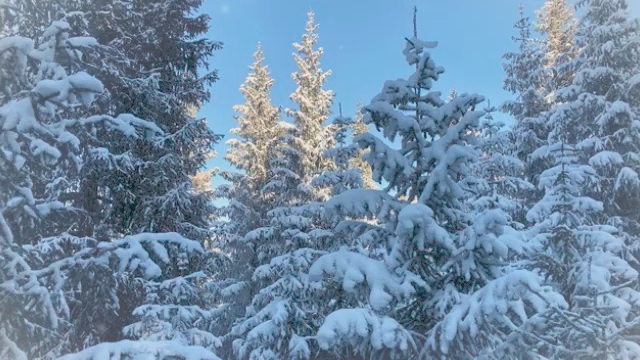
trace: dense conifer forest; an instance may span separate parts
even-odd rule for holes
[[[379,84],[379,94],[358,104],[356,113],[331,112],[340,100],[327,84],[331,71],[323,67],[322,31],[311,11],[290,56],[268,60],[260,43],[252,59],[237,59],[248,68],[245,82],[237,85],[245,101],[234,106],[236,127],[228,131],[210,125],[198,110],[220,91],[239,91],[218,88],[215,55],[225,45],[207,37],[211,20],[202,10],[202,0],[0,0],[0,360],[78,360],[563,359],[640,360],[640,20],[629,15],[628,0],[547,0],[530,20],[522,6],[511,35],[516,46],[503,56],[503,85],[513,99],[496,105],[482,95],[443,88],[437,83],[447,67],[431,54],[438,44],[419,29],[430,13],[415,11],[403,19],[388,19],[412,31],[396,41],[407,70],[390,79],[369,73]],[[296,84],[287,104],[273,103],[270,61],[289,61],[296,66],[289,80]],[[222,157],[232,171],[206,167],[211,157]],[[222,185],[212,186],[211,178],[224,179]],[[226,141],[227,152],[215,152]]]

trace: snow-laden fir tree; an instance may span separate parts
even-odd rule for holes
[[[3,310],[0,316],[0,357],[8,359],[26,359],[43,354],[54,337],[62,315],[68,307],[64,294],[60,288],[60,273],[54,268],[39,269],[34,263],[33,254],[29,249],[40,240],[31,230],[52,217],[71,214],[71,210],[58,200],[55,185],[60,179],[42,176],[54,172],[54,167],[73,169],[78,157],[76,138],[65,127],[63,119],[56,117],[57,104],[70,106],[89,104],[94,96],[102,91],[102,85],[85,73],[67,74],[62,68],[55,79],[46,78],[44,74],[49,69],[54,70],[52,47],[47,44],[37,51],[33,39],[17,36],[0,37],[0,64],[2,71],[2,97],[0,101],[0,170],[0,236],[2,249],[0,253],[0,304]],[[34,181],[46,182],[53,191],[45,195],[34,191]],[[38,61],[37,73],[29,68],[29,61]],[[47,34],[49,41],[57,34],[53,26]],[[34,78],[34,73],[41,75]]]
[[[239,114],[234,117],[239,126],[230,132],[239,138],[226,141],[230,148],[225,158],[228,162],[242,172],[221,172],[222,176],[232,184],[218,188],[221,196],[228,197],[231,202],[223,213],[231,219],[236,232],[241,236],[262,225],[269,207],[269,199],[262,195],[262,190],[269,180],[273,152],[272,148],[277,146],[279,136],[284,133],[280,120],[280,110],[271,103],[270,91],[274,83],[267,66],[263,63],[265,59],[260,43],[254,55],[254,62],[245,82],[240,88],[246,102],[233,108]]]
[[[588,162],[597,172],[600,178],[599,186],[590,189],[589,194],[604,204],[605,221],[621,230],[635,253],[634,266],[640,271],[638,240],[640,236],[640,218],[637,211],[640,205],[638,174],[640,170],[640,127],[638,122],[640,118],[640,59],[637,39],[640,35],[640,22],[629,15],[626,1],[586,1],[581,3],[585,8],[586,13],[581,21],[577,36],[581,51],[570,66],[575,66],[573,82],[557,95],[559,101],[569,103],[574,110],[570,116],[581,119],[580,126],[589,128],[590,136],[579,138],[581,146],[590,157]]]
[[[569,5],[567,0],[548,0],[536,13],[537,20],[536,29],[545,37],[546,49],[546,62],[551,65],[555,63],[558,58],[563,55],[573,53],[575,49],[573,42],[573,38],[576,28],[577,23],[574,12],[573,7]]]
[[[629,244],[637,251],[637,239],[640,235],[637,212],[638,198],[635,194],[638,185],[637,178],[639,159],[637,143],[640,136],[638,125],[638,90],[637,81],[640,70],[638,63],[638,45],[635,40],[640,32],[639,20],[630,17],[626,1],[603,2],[595,1],[584,1],[579,3],[585,12],[575,36],[581,52],[563,68],[569,68],[574,74],[571,83],[557,92],[556,102],[566,104],[572,109],[565,115],[577,124],[571,133],[580,150],[584,152],[585,161],[595,169],[599,177],[599,186],[590,188],[588,194],[604,204],[603,218],[599,221],[618,227]],[[637,265],[637,259],[626,258],[632,262]]]
[[[291,75],[298,86],[289,98],[297,104],[297,109],[286,109],[286,114],[291,117],[298,130],[298,134],[294,139],[294,147],[301,155],[300,161],[302,180],[307,186],[314,176],[321,173],[332,163],[323,156],[324,152],[332,147],[330,130],[325,126],[330,114],[334,95],[332,91],[324,89],[324,85],[332,71],[324,71],[321,67],[320,60],[324,52],[322,47],[316,48],[317,43],[319,38],[317,32],[319,25],[314,23],[314,13],[309,11],[306,31],[300,43],[293,43],[297,53],[293,54],[298,70]]]
[[[216,79],[215,72],[201,72],[207,65],[207,58],[220,44],[199,37],[208,27],[207,15],[191,15],[200,3],[191,1],[140,2],[84,1],[63,1],[55,2],[10,0],[1,12],[3,31],[8,34],[34,34],[40,38],[39,31],[53,19],[56,28],[65,24],[58,38],[59,46],[83,47],[66,57],[64,49],[58,60],[66,71],[84,71],[101,79],[104,90],[89,107],[66,107],[62,113],[69,118],[88,116],[99,113],[115,118],[121,111],[134,115],[121,119],[132,122],[116,131],[101,123],[108,123],[108,116],[86,130],[73,131],[80,144],[78,174],[72,174],[58,166],[42,178],[55,176],[60,179],[54,186],[47,187],[45,183],[34,183],[35,193],[46,194],[52,192],[74,210],[74,216],[61,217],[59,221],[31,228],[32,236],[51,237],[57,231],[68,231],[71,236],[106,240],[147,231],[175,231],[202,242],[211,234],[209,227],[211,212],[210,192],[194,191],[191,178],[205,162],[216,139],[204,120],[195,118],[192,109],[208,98],[207,85]],[[74,351],[101,341],[120,339],[122,326],[134,321],[126,316],[144,300],[144,289],[134,277],[124,276],[117,280],[95,281],[77,271],[77,284],[82,283],[84,299],[76,301],[71,311],[72,332],[68,332],[65,349],[58,352]],[[112,305],[96,306],[100,299],[108,299]],[[153,123],[141,123],[138,118],[151,119]],[[99,45],[90,39],[93,34],[100,41]],[[117,310],[126,315],[113,316]],[[75,38],[75,42],[68,42],[67,37]]]
[[[576,58],[558,58],[553,67],[554,72],[565,80],[553,95],[553,106],[544,116],[549,132],[548,140],[531,155],[531,162],[541,158],[554,163],[539,174],[538,186],[546,194],[527,214],[528,220],[535,223],[530,233],[543,250],[533,258],[532,264],[565,299],[569,306],[567,310],[555,309],[542,315],[545,319],[540,328],[532,328],[530,334],[519,339],[521,343],[512,349],[516,353],[524,347],[531,348],[533,353],[549,358],[625,359],[638,357],[637,335],[639,322],[638,261],[633,252],[638,232],[627,225],[629,221],[615,212],[621,208],[615,201],[616,181],[620,173],[625,178],[627,162],[633,165],[634,153],[616,151],[616,139],[624,139],[619,143],[630,144],[637,138],[634,122],[638,119],[631,107],[624,99],[629,80],[637,70],[637,47],[633,39],[637,39],[638,23],[627,18],[625,1],[584,1],[585,13],[576,31],[575,40],[579,47]]]
[[[311,281],[307,273],[313,261],[325,253],[325,249],[335,246],[329,223],[322,216],[322,204],[314,200],[319,199],[315,194],[324,189],[327,193],[349,187],[361,186],[362,181],[359,170],[327,172],[319,175],[313,183],[320,190],[315,190],[312,185],[303,183],[301,160],[302,155],[295,147],[294,139],[300,134],[298,128],[289,128],[280,138],[275,148],[270,171],[272,176],[262,192],[272,198],[274,207],[267,213],[267,223],[247,233],[242,241],[253,245],[257,265],[250,281],[251,299],[244,315],[232,328],[227,337],[233,339],[233,351],[235,356],[245,359],[269,359],[288,358],[305,359],[312,356],[311,349],[305,339],[317,329],[327,312],[326,300],[322,296],[322,288],[319,283]],[[335,155],[344,169],[348,160],[347,152],[354,153],[357,149],[351,147],[347,151],[346,146],[337,148],[331,155]],[[339,118],[337,128],[342,129],[336,135],[344,146],[348,123]]]
[[[535,26],[543,38],[535,38],[532,33],[532,27],[528,18],[523,15],[524,9],[520,5],[520,19],[515,25],[519,35],[513,39],[518,45],[518,52],[507,53],[503,58],[508,61],[502,65],[506,73],[503,88],[515,94],[517,99],[504,102],[501,109],[513,116],[515,120],[512,130],[517,158],[525,163],[524,179],[536,186],[539,173],[553,164],[550,159],[529,157],[536,149],[546,143],[550,129],[548,128],[544,114],[552,105],[555,92],[558,88],[566,85],[573,75],[571,67],[561,67],[574,57],[576,52],[573,43],[575,24],[572,7],[563,0],[548,0],[536,14],[538,19]],[[523,208],[528,209],[544,195],[539,191],[533,191],[521,201]]]
[[[73,359],[84,359],[91,360],[119,358],[183,359],[218,360],[213,350],[221,343],[212,333],[215,322],[215,311],[203,306],[207,299],[203,294],[209,279],[206,253],[199,242],[186,239],[177,233],[142,233],[106,242],[101,242],[75,254],[72,259],[64,259],[63,265],[76,265],[68,274],[81,278],[81,286],[75,285],[73,292],[93,292],[92,287],[87,288],[81,287],[95,280],[104,286],[118,285],[118,293],[124,288],[117,283],[128,280],[145,287],[146,295],[145,304],[134,309],[132,314],[141,320],[124,328],[124,341],[118,332],[110,334],[113,340],[103,335],[95,344],[86,344],[70,354],[67,342],[73,341],[73,334],[60,334],[64,341],[45,358]],[[111,299],[117,312],[130,310],[130,307],[121,307],[122,302]],[[105,299],[95,298],[92,309],[97,309],[104,304]],[[118,329],[106,329],[100,324],[93,323],[89,325],[101,331],[113,331]],[[203,271],[194,273],[188,268],[198,265]],[[135,292],[123,295],[138,296],[142,293]],[[127,314],[117,315],[131,320]]]
[[[600,223],[603,204],[587,195],[590,188],[597,187],[600,180],[595,170],[590,166],[582,144],[574,145],[579,138],[582,118],[574,116],[576,111],[580,111],[576,104],[560,102],[553,107],[549,115],[549,123],[552,129],[548,144],[538,149],[533,156],[545,156],[555,160],[555,165],[541,173],[539,187],[545,190],[545,195],[527,214],[528,220],[536,224],[530,231],[533,236],[532,242],[539,242],[541,251],[532,258],[532,265],[562,294],[569,305],[568,309],[552,309],[544,315],[545,321],[540,327],[531,330],[532,336],[524,336],[525,341],[511,350],[518,352],[521,347],[529,347],[542,356],[553,358],[629,359],[640,356],[640,348],[636,342],[640,312],[640,294],[637,290],[638,273],[625,259],[628,253],[624,239],[616,227]]]
[[[357,145],[348,143],[349,131],[354,122],[351,118],[338,116],[332,124],[335,146],[325,152],[324,156],[332,163],[330,172],[326,170],[313,178],[310,185],[304,184],[301,176],[300,153],[295,149],[293,140],[299,133],[297,128],[291,129],[289,135],[282,136],[272,168],[273,177],[264,190],[272,194],[277,206],[268,213],[270,224],[249,232],[244,240],[255,244],[257,258],[261,264],[253,273],[253,283],[258,286],[245,316],[231,331],[229,336],[236,339],[233,343],[235,355],[242,358],[265,359],[288,357],[300,359],[316,358],[331,350],[331,340],[316,342],[315,332],[320,330],[326,316],[333,311],[349,305],[355,307],[367,302],[369,294],[361,293],[357,298],[341,290],[341,282],[322,282],[324,270],[328,271],[334,255],[327,251],[336,251],[344,246],[344,251],[353,256],[353,260],[364,266],[372,265],[369,274],[381,269],[381,263],[375,261],[367,262],[369,244],[377,249],[378,244],[364,243],[366,235],[357,239],[348,231],[343,231],[335,226],[342,224],[340,216],[326,216],[322,211],[325,205],[316,194],[324,193],[334,196],[351,189],[362,188],[361,168],[350,168],[350,162],[359,152]],[[354,309],[353,314],[363,319],[368,318],[381,326],[380,319],[374,314],[361,309]],[[408,296],[408,281],[394,289],[394,295],[400,299]],[[412,341],[406,331],[397,344],[403,343],[406,349]],[[357,350],[351,351],[352,355],[362,354],[367,347],[363,341]],[[386,339],[386,345],[391,348],[396,340]],[[360,253],[349,253],[348,249],[358,249]],[[315,269],[310,268],[317,258],[323,259],[313,265]],[[330,330],[330,325],[325,325],[323,332]],[[378,331],[376,336],[380,339],[384,334]],[[332,317],[340,320],[340,315],[336,314]],[[387,326],[394,322],[388,319]],[[402,281],[395,277],[393,281]]]
[[[208,86],[217,78],[216,71],[201,71],[208,68],[208,58],[221,44],[200,37],[208,30],[208,15],[193,15],[200,5],[201,1],[171,0],[158,2],[80,1],[35,1],[9,0],[0,20],[9,34],[37,34],[53,20],[64,20],[69,24],[71,35],[95,37],[101,45],[83,54],[83,59],[75,65],[102,80],[106,91],[92,105],[103,113],[112,115],[124,112],[152,121],[167,134],[163,139],[150,141],[144,138],[123,142],[114,141],[108,134],[98,134],[93,146],[116,153],[125,152],[121,158],[111,158],[107,151],[89,156],[74,190],[64,195],[77,207],[87,211],[86,219],[77,225],[77,231],[89,236],[108,237],[148,231],[178,231],[191,238],[204,239],[210,234],[208,227],[212,210],[208,196],[191,190],[191,177],[203,166],[217,138],[207,126],[206,120],[192,117],[190,106],[198,106],[209,98]]]
[[[471,196],[480,184],[471,171],[471,163],[478,158],[475,135],[479,120],[483,113],[474,109],[484,99],[478,95],[460,94],[447,103],[432,87],[444,69],[436,66],[428,50],[437,44],[419,39],[415,36],[407,40],[404,52],[407,62],[416,68],[410,78],[384,82],[383,90],[365,108],[365,122],[374,124],[391,143],[400,136],[400,149],[371,134],[359,135],[355,140],[361,147],[370,149],[365,159],[371,164],[375,181],[387,183],[383,190],[350,190],[332,198],[324,211],[354,218],[375,215],[384,225],[377,228],[386,247],[382,262],[345,250],[322,257],[312,275],[326,274],[342,283],[344,291],[354,292],[361,283],[370,297],[358,309],[341,309],[328,317],[316,337],[320,346],[337,350],[358,344],[369,351],[388,353],[395,357],[405,356],[411,349],[411,331],[423,332],[427,337],[419,353],[428,358],[444,358],[454,355],[463,358],[473,358],[495,350],[516,328],[523,327],[549,305],[564,306],[562,297],[541,285],[542,278],[524,269],[507,269],[510,259],[529,250],[521,235],[508,225],[508,216],[500,209],[471,210]],[[375,268],[374,274],[367,271]]]
[[[137,316],[139,321],[127,326],[123,330],[124,335],[129,338],[152,342],[154,341],[167,342],[188,348],[194,346],[202,349],[204,358],[215,358],[214,351],[223,344],[213,333],[218,331],[218,308],[211,305],[210,293],[219,285],[211,275],[216,273],[224,258],[213,252],[206,253],[201,245],[193,240],[190,244],[185,241],[182,243],[170,244],[159,259],[165,264],[162,274],[144,283],[145,289],[145,303],[134,310],[133,314]],[[149,236],[162,238],[163,234],[152,234]]]
[[[544,118],[541,114],[549,108],[549,103],[547,99],[548,92],[546,84],[547,75],[545,69],[546,57],[540,40],[533,38],[530,20],[524,16],[524,10],[521,4],[520,9],[520,18],[514,27],[518,30],[518,36],[512,39],[518,43],[518,51],[505,54],[503,59],[507,60],[503,65],[506,75],[503,88],[516,95],[516,100],[506,101],[502,106],[502,110],[510,114],[515,120],[512,129],[515,139],[516,154],[519,160],[524,161],[526,165],[525,178],[532,183],[536,183],[535,174],[547,165],[529,161],[529,155],[545,142],[548,135],[548,131]]]
[[[293,343],[306,344],[297,334],[306,335],[313,329],[322,310],[317,302],[312,301],[313,290],[305,274],[311,262],[322,253],[317,245],[327,234],[317,228],[320,224],[318,197],[311,185],[311,178],[326,167],[317,162],[329,163],[320,156],[329,143],[325,135],[329,134],[325,125],[333,95],[322,88],[327,74],[319,68],[319,61],[322,51],[313,49],[317,41],[316,27],[311,13],[302,44],[294,44],[299,53],[294,55],[300,70],[292,75],[298,84],[297,91],[290,97],[300,105],[299,111],[288,110],[294,124],[279,123],[277,137],[266,144],[264,156],[266,180],[261,189],[247,195],[253,197],[253,201],[264,199],[266,206],[260,220],[248,227],[234,240],[248,248],[250,264],[243,269],[242,279],[233,279],[227,287],[221,289],[223,297],[230,299],[240,293],[246,293],[249,300],[245,310],[226,334],[225,339],[232,342],[233,356],[245,359],[271,359],[302,356],[309,352],[307,347],[295,347]]]
[[[90,136],[106,130],[115,139],[146,137],[150,140],[161,138],[164,134],[156,125],[129,114],[82,116],[104,90],[102,82],[85,72],[77,70],[74,61],[98,45],[94,38],[70,36],[70,25],[63,21],[54,21],[36,41],[18,36],[2,37],[0,43],[2,69],[13,69],[3,74],[5,89],[0,112],[3,179],[0,194],[2,240],[0,292],[3,311],[0,317],[0,356],[9,359],[52,358],[93,345],[107,337],[119,338],[120,328],[109,326],[116,314],[130,310],[125,302],[139,295],[120,293],[136,288],[122,283],[157,278],[162,275],[161,265],[169,270],[179,254],[205,254],[199,243],[185,239],[178,234],[142,234],[107,242],[99,242],[93,238],[76,236],[68,232],[74,229],[73,222],[82,220],[83,209],[74,208],[71,201],[62,197],[76,184],[86,160],[83,151],[118,157],[124,156],[93,147]],[[102,344],[85,358],[142,354],[162,354],[184,358],[217,359],[212,351],[175,342],[138,344],[117,342],[113,344]],[[76,360],[83,355],[72,355]]]
[[[372,175],[371,166],[362,158],[366,154],[366,150],[361,149],[356,156],[350,160],[351,167],[362,169],[362,178],[364,182],[364,188],[377,188],[377,183],[373,180]],[[370,124],[364,124],[364,115],[362,111],[362,106],[359,101],[356,108],[356,116],[355,121],[351,124],[352,134],[352,138],[370,131]]]
[[[245,103],[234,107],[238,115],[234,116],[239,126],[230,132],[239,138],[226,141],[230,147],[225,159],[239,171],[226,171],[220,173],[230,184],[218,186],[215,196],[228,199],[229,204],[220,209],[220,214],[226,217],[228,221],[220,221],[217,237],[220,244],[231,257],[230,267],[224,273],[225,279],[220,285],[217,294],[226,308],[224,315],[220,317],[223,332],[229,331],[228,327],[244,315],[245,309],[255,292],[252,279],[254,270],[259,264],[255,249],[260,245],[259,241],[246,241],[245,236],[250,232],[260,227],[269,225],[268,211],[275,207],[272,193],[262,191],[271,179],[276,150],[280,143],[280,136],[285,134],[286,124],[280,121],[280,109],[272,105],[270,91],[274,83],[264,59],[261,43],[254,55],[254,62],[250,67],[250,71],[244,84],[239,87],[245,98]],[[230,349],[225,350],[230,353]]]
[[[103,91],[103,84],[85,72],[77,71],[72,62],[97,44],[93,38],[69,37],[69,23],[57,20],[41,34],[41,44],[20,36],[3,37],[2,68],[12,70],[3,73],[3,83],[7,85],[2,99],[3,149],[6,179],[2,183],[4,237],[8,242],[5,254],[8,266],[3,268],[3,299],[8,302],[2,308],[13,309],[15,319],[2,318],[5,336],[21,341],[20,347],[31,352],[28,357],[45,355],[60,339],[54,330],[61,324],[61,331],[67,331],[70,314],[75,310],[74,297],[69,295],[64,287],[66,274],[60,271],[61,266],[74,263],[64,258],[95,242],[91,239],[73,237],[63,232],[74,228],[74,224],[82,221],[82,211],[65,203],[64,194],[84,164],[81,149],[86,146],[81,136],[86,130],[105,129],[122,138],[135,137],[137,128],[153,135],[155,126],[129,115],[115,116],[81,116],[81,109],[90,106],[96,96]],[[52,288],[56,298],[55,311],[36,299],[45,295]],[[11,297],[26,289],[37,298],[31,300],[26,296]],[[39,318],[47,310],[48,317]],[[109,300],[103,306],[109,308]],[[59,318],[66,320],[62,325]],[[61,65],[61,58],[67,66]]]
[[[525,162],[517,158],[516,153],[514,133],[506,129],[504,122],[494,119],[492,114],[496,109],[489,105],[484,110],[486,114],[478,128],[478,148],[480,155],[478,159],[473,165],[473,173],[478,178],[480,186],[478,186],[474,206],[477,211],[481,209],[502,209],[510,218],[510,222],[515,222],[515,227],[522,229],[526,221],[525,216],[527,208],[525,206],[526,200],[530,195],[533,185],[524,179]]]
[[[322,187],[329,187],[332,197],[323,205],[324,211],[323,217],[329,222],[330,230],[326,239],[332,241],[324,249],[328,251],[315,261],[308,271],[313,285],[322,285],[318,294],[325,304],[321,325],[316,330],[316,335],[307,337],[307,346],[327,352],[332,356],[352,358],[382,357],[389,356],[395,357],[408,355],[418,348],[410,332],[403,328],[391,315],[397,313],[392,309],[400,303],[404,303],[415,292],[414,283],[423,284],[418,276],[406,271],[391,272],[381,260],[386,253],[386,238],[388,232],[373,215],[377,215],[379,190],[363,189],[362,168],[350,168],[350,161],[364,152],[355,144],[347,144],[347,130],[356,122],[350,118],[339,116],[333,121],[336,146],[325,153],[334,160],[335,171],[329,171],[313,179],[313,184]],[[385,199],[389,203],[382,206],[392,206],[394,199],[390,196]],[[358,199],[354,202],[351,197]]]

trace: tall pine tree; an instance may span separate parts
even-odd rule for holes
[[[324,152],[332,146],[332,138],[326,127],[326,123],[331,110],[334,95],[332,91],[324,89],[324,85],[331,71],[323,71],[320,64],[320,59],[323,54],[323,47],[315,48],[319,38],[317,32],[319,25],[314,23],[314,13],[309,11],[306,32],[302,38],[302,42],[293,44],[297,52],[293,54],[298,70],[291,75],[298,86],[290,98],[297,104],[298,109],[286,109],[287,115],[291,117],[299,132],[294,140],[295,149],[301,154],[300,165],[300,173],[303,183],[308,185],[313,177],[331,166],[329,161],[323,157]]]
[[[370,149],[365,159],[372,165],[374,180],[387,183],[383,190],[349,190],[332,198],[325,206],[325,212],[345,216],[345,228],[351,218],[376,217],[384,226],[367,225],[382,238],[379,258],[344,250],[323,256],[312,268],[312,276],[323,274],[338,280],[345,292],[370,295],[363,301],[350,304],[328,316],[317,336],[319,346],[339,350],[355,344],[371,352],[389,353],[395,357],[403,357],[411,350],[412,330],[426,335],[420,353],[427,358],[471,358],[485,355],[497,349],[516,328],[524,327],[549,304],[563,306],[563,299],[541,284],[543,278],[525,269],[509,269],[509,260],[530,250],[520,234],[508,225],[508,218],[500,208],[470,208],[481,182],[473,176],[471,165],[479,156],[476,146],[476,129],[483,112],[474,108],[484,100],[480,95],[460,94],[446,102],[432,87],[444,70],[436,65],[429,51],[437,44],[418,39],[414,16],[414,36],[406,41],[404,53],[407,61],[415,70],[406,80],[386,81],[381,92],[365,108],[365,123],[374,123],[389,143],[371,134],[359,135],[355,140],[361,147]],[[357,234],[365,225],[350,227]],[[349,331],[355,327],[370,331]],[[501,304],[498,308],[482,304]]]

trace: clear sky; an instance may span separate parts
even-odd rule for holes
[[[418,5],[418,36],[424,40],[439,41],[439,46],[431,51],[436,64],[445,67],[445,72],[433,88],[447,95],[453,87],[460,92],[479,93],[497,105],[511,96],[502,89],[502,54],[516,49],[510,37],[517,35],[512,25],[519,19],[518,0],[241,0],[205,0],[202,11],[210,14],[212,20],[209,38],[224,41],[224,48],[216,53],[211,64],[219,70],[220,80],[212,86],[212,100],[200,110],[199,115],[207,117],[211,128],[228,139],[230,129],[235,127],[232,105],[244,102],[238,87],[244,82],[257,43],[261,42],[275,82],[272,94],[273,103],[284,107],[294,107],[288,96],[296,89],[290,74],[296,69],[292,55],[292,43],[299,41],[304,31],[308,10],[314,10],[319,25],[319,44],[324,48],[323,69],[331,69],[333,74],[325,87],[336,92],[334,113],[341,102],[344,115],[353,115],[358,99],[367,104],[379,92],[385,80],[405,78],[413,71],[406,63],[402,54],[404,38],[412,35],[412,6]],[[230,168],[223,158],[227,150],[222,141],[217,147],[218,156],[209,165],[226,169]],[[522,0],[527,15],[534,18],[534,12],[545,0]],[[640,16],[640,0],[631,0],[633,15]]]

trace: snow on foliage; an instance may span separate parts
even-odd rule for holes
[[[210,351],[202,347],[194,346],[186,346],[174,341],[139,341],[123,340],[115,343],[105,342],[88,348],[74,354],[71,354],[60,357],[56,360],[103,360],[127,358],[142,358],[155,359],[178,358],[186,360],[219,360],[220,358]]]
[[[348,251],[345,247],[340,250],[320,257],[310,268],[308,274],[313,279],[322,279],[325,275],[342,282],[343,289],[347,292],[354,292],[357,286],[366,282],[370,290],[369,303],[374,310],[382,310],[390,306],[393,299],[404,300],[409,298],[415,291],[415,286],[425,286],[424,282],[416,275],[409,273],[405,273],[399,276],[391,272],[384,263],[356,253]]]
[[[404,354],[411,350],[416,348],[416,344],[410,333],[391,317],[379,316],[370,310],[364,309],[340,309],[327,316],[314,337],[321,349],[330,351],[348,344],[354,347],[362,354],[366,353],[365,349],[370,348],[378,352],[387,349]]]
[[[367,189],[352,189],[331,197],[324,206],[324,211],[327,217],[332,217],[338,214],[356,217],[376,217],[383,220],[387,218],[394,205],[394,199],[390,196],[377,190]]]
[[[2,246],[0,253],[0,306],[13,310],[0,316],[0,357],[9,359],[32,358],[55,358],[67,353],[66,358],[103,358],[138,356],[182,356],[195,359],[218,359],[211,351],[198,346],[188,349],[194,343],[205,345],[214,338],[211,334],[190,329],[191,342],[104,342],[94,347],[106,332],[115,339],[120,337],[119,319],[128,318],[118,314],[142,295],[134,292],[142,282],[163,279],[160,288],[175,295],[175,289],[185,289],[185,281],[175,280],[176,288],[162,288],[176,272],[186,271],[189,262],[205,257],[201,242],[189,240],[177,233],[136,233],[105,238],[98,229],[103,217],[91,206],[109,203],[111,196],[106,190],[92,195],[87,189],[84,175],[95,176],[101,165],[110,170],[101,180],[108,184],[114,169],[127,173],[141,162],[133,159],[129,141],[140,140],[151,144],[147,150],[175,140],[174,134],[167,135],[161,126],[132,114],[100,115],[99,110],[106,100],[109,113],[119,108],[105,93],[108,89],[96,76],[95,68],[84,71],[98,45],[91,36],[72,37],[78,31],[65,20],[54,21],[38,39],[39,43],[17,36],[0,39],[0,67],[16,70],[2,73],[0,103],[0,242]],[[119,194],[130,195],[129,190],[123,190],[121,177],[118,183]],[[16,19],[3,10],[2,17],[10,23]],[[183,303],[188,300],[179,295],[176,300]],[[62,6],[62,3],[40,5]],[[93,236],[82,236],[86,232]]]
[[[428,334],[427,347],[436,354],[448,355],[452,354],[476,357],[487,354],[491,347],[497,343],[492,334],[498,329],[507,332],[517,332],[519,328],[526,326],[528,321],[541,321],[535,316],[549,309],[568,307],[562,296],[543,284],[543,279],[534,273],[526,270],[516,270],[490,281],[483,287],[472,294],[463,296],[460,303],[453,308]]]

